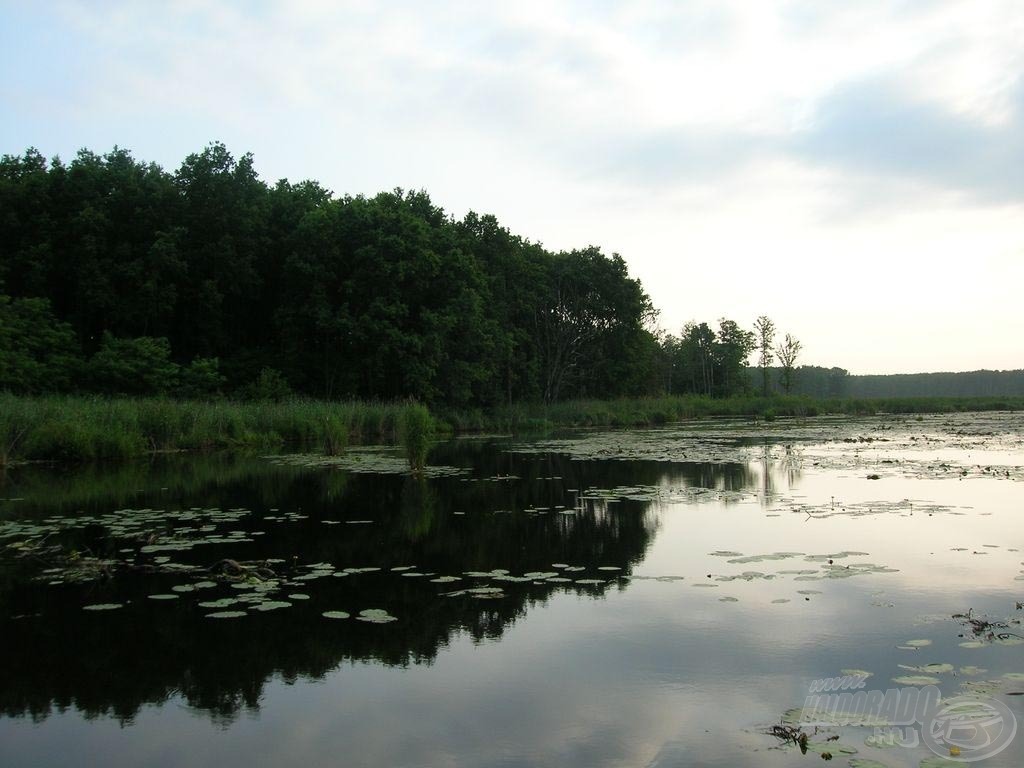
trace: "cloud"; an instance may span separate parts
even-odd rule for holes
[[[1017,87],[1009,120],[996,125],[989,125],[930,102],[926,102],[879,78],[841,87],[817,104],[809,129],[797,133],[786,149],[804,162],[836,167],[860,176],[869,174],[884,178],[919,181],[996,202],[1024,201],[1024,79]]]

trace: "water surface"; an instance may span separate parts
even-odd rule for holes
[[[427,478],[409,477],[396,453],[358,448],[346,456],[173,456],[111,468],[20,467],[7,473],[0,494],[0,762],[5,765],[637,766],[789,766],[820,760],[763,732],[805,701],[811,681],[853,669],[870,671],[869,687],[885,690],[908,676],[931,676],[946,697],[970,689],[992,694],[1024,723],[1024,653],[1017,601],[1024,600],[1024,418],[1011,414],[778,421],[711,421],[652,430],[575,432],[537,440],[490,437],[454,440],[434,447]],[[823,730],[836,760],[872,759],[891,766],[915,766],[933,755],[927,748],[867,746],[872,728]],[[982,765],[1018,766],[1024,761],[1024,736]],[[261,570],[247,578],[208,569],[226,558]],[[994,624],[980,636],[953,615],[969,612]]]

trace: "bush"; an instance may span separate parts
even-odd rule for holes
[[[264,401],[280,402],[292,395],[292,390],[285,376],[279,371],[272,368],[264,367],[255,381],[243,389],[241,393],[244,399]]]
[[[206,399],[219,394],[227,379],[219,372],[219,358],[206,358],[196,357],[188,367],[180,368],[175,396],[190,399]]]
[[[433,420],[427,408],[419,404],[411,404],[406,406],[401,415],[399,427],[399,439],[404,449],[411,469],[417,473],[421,472],[425,466],[430,443],[433,437],[434,429]]]
[[[123,339],[117,338],[106,332],[99,349],[88,362],[89,375],[94,388],[101,392],[133,395],[164,394],[173,390],[178,378],[179,367],[170,360],[170,343],[166,338],[142,337]]]

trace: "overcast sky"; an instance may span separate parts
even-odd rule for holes
[[[20,153],[30,145],[68,160],[80,146],[103,152],[118,144],[173,171],[187,154],[219,139],[237,156],[251,150],[264,180],[315,178],[338,194],[371,194],[398,186],[427,190],[437,203],[459,218],[470,209],[493,214],[512,231],[556,250],[594,245],[622,255],[661,311],[660,326],[677,334],[683,323],[728,317],[747,327],[762,313],[804,342],[803,362],[870,373],[1024,367],[1024,4],[1019,0],[875,0],[619,2],[375,2],[320,0],[277,2],[39,2],[0,0],[0,153]]]

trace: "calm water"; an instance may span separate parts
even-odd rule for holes
[[[115,468],[64,470],[24,467],[7,473],[0,495],[0,766],[203,766],[762,766],[817,765],[820,758],[763,732],[805,701],[811,682],[850,669],[869,671],[868,689],[902,688],[905,676],[932,677],[946,698],[967,691],[992,694],[1023,724],[1024,655],[1017,603],[1024,597],[1024,420],[1013,414],[786,422],[718,422],[645,431],[573,433],[531,442],[500,437],[459,440],[435,446],[427,479],[409,478],[386,450],[358,450],[338,461],[308,457],[173,457]],[[868,747],[871,727],[842,727],[811,736],[845,766],[851,758],[915,767],[934,755],[925,747]],[[225,557],[264,569],[246,580],[205,570]],[[1024,761],[1023,734],[981,766],[1020,766]],[[992,624],[977,632],[952,616],[968,612]]]

